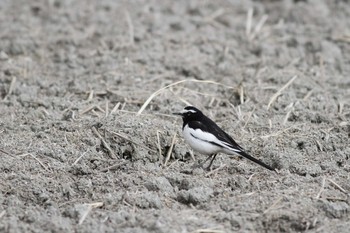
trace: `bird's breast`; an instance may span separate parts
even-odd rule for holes
[[[197,130],[190,128],[187,124],[183,129],[183,136],[185,140],[190,146],[193,150],[202,154],[207,155],[214,154],[219,152],[223,149],[222,148],[215,145],[205,138],[206,134],[199,129],[195,129]]]

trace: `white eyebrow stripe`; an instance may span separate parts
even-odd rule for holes
[[[186,110],[188,109],[186,109],[182,111],[182,113],[186,113],[191,112],[192,113],[196,113],[196,111],[192,109]]]

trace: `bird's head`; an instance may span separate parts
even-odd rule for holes
[[[176,115],[180,115],[185,120],[189,120],[198,118],[202,116],[204,114],[201,111],[196,108],[192,106],[188,106],[184,108],[183,111],[175,113],[172,114]]]

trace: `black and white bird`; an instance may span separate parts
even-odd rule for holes
[[[210,168],[217,154],[221,152],[230,155],[234,154],[238,154],[270,170],[277,171],[270,166],[246,153],[243,148],[236,143],[233,138],[221,129],[218,125],[196,108],[192,106],[186,106],[182,112],[177,113],[173,113],[173,114],[182,116],[183,121],[183,125],[182,130],[184,139],[191,147],[195,151],[205,155],[210,155],[204,163],[211,158],[211,161],[208,168]]]

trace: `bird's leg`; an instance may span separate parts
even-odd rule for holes
[[[217,155],[218,154],[214,154],[209,157],[208,158],[205,162],[210,158],[212,158],[208,167],[207,166],[207,170],[211,170],[211,165],[212,167],[213,162],[215,159]]]
[[[198,166],[198,167],[203,168],[204,164],[210,159],[211,159],[213,155],[209,155],[206,159],[205,161],[199,163]]]

